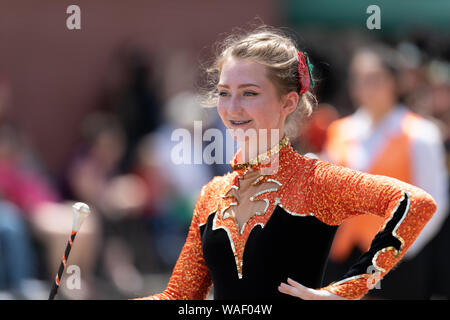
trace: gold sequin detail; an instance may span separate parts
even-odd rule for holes
[[[245,244],[252,229],[257,225],[264,227],[278,204],[289,214],[300,217],[312,216],[329,225],[338,225],[347,218],[361,214],[370,213],[383,217],[386,221],[391,218],[406,192],[409,197],[409,209],[396,226],[393,233],[402,243],[401,251],[391,247],[379,250],[373,258],[373,262],[382,273],[381,277],[385,276],[403,256],[436,210],[436,203],[430,195],[421,189],[396,179],[384,176],[367,174],[356,170],[339,166],[323,161],[302,156],[293,150],[289,143],[279,149],[278,168],[274,174],[258,177],[257,185],[271,180],[279,182],[279,190],[254,195],[253,199],[268,201],[263,214],[254,214],[239,231],[234,219],[225,219],[220,214],[222,210],[236,203],[232,196],[226,196],[232,188],[239,188],[239,176],[251,170],[261,168],[260,164],[243,168],[213,179],[203,188],[197,201],[188,235],[167,287],[162,293],[150,296],[144,299],[204,299],[212,286],[210,274],[203,257],[201,236],[199,226],[205,224],[210,214],[215,214],[214,225],[215,230],[222,228],[227,234],[235,259],[238,277],[242,278],[243,261],[242,260]],[[329,285],[321,289],[351,299],[361,298],[368,291],[367,280],[370,274],[362,274]]]
[[[237,152],[230,163],[233,170],[237,171],[242,170],[258,170],[262,166],[266,166],[270,162],[274,155],[278,154],[281,149],[288,145],[289,139],[287,135],[284,136],[279,143],[266,152],[261,154],[245,163],[237,163]]]

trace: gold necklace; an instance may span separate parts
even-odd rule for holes
[[[270,159],[272,158],[272,156],[279,152],[282,148],[288,145],[289,141],[288,135],[284,135],[284,136],[277,145],[276,145],[266,152],[261,154],[245,163],[241,163],[239,164],[235,163],[236,159],[236,155],[235,157],[231,162],[231,166],[233,170],[240,170],[247,169],[247,170],[253,167],[258,166],[266,162]]]

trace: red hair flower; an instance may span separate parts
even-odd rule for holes
[[[309,58],[306,52],[304,53],[299,51],[298,54],[298,59],[299,63],[298,68],[299,75],[300,89],[299,94],[303,94],[308,91],[309,91],[310,87],[314,87],[314,82],[312,78],[312,71],[313,65],[310,63]]]

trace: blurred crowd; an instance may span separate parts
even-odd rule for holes
[[[160,83],[176,83],[180,73],[171,74],[169,67],[180,63],[180,57],[175,56],[166,71],[166,81],[157,81],[149,53],[134,47],[121,47],[115,54],[98,106],[85,116],[79,127],[79,138],[58,176],[50,175],[31,139],[8,115],[8,109],[13,108],[11,83],[6,77],[0,78],[0,299],[46,299],[69,235],[72,218],[71,205],[78,200],[89,204],[93,213],[82,227],[69,258],[69,264],[79,265],[81,272],[81,290],[68,290],[63,279],[60,294],[65,299],[128,298],[150,293],[154,290],[145,281],[147,274],[170,274],[185,240],[195,201],[202,186],[214,176],[223,174],[230,170],[227,164],[176,165],[171,160],[171,152],[176,142],[171,140],[173,130],[182,127],[193,133],[195,120],[202,120],[203,130],[214,128],[226,132],[214,109],[202,109],[194,89],[190,87],[165,95]],[[435,56],[412,41],[393,44],[356,45],[350,59],[340,64],[345,70],[343,77],[328,77],[319,62],[327,60],[327,53],[311,54],[319,75],[318,86],[340,87],[348,93],[348,100],[337,95],[318,91],[319,105],[292,144],[300,153],[372,173],[392,176],[423,188],[437,200],[438,210],[421,237],[392,275],[381,281],[382,290],[372,290],[372,298],[450,298],[449,256],[450,248],[450,229],[448,215],[448,171],[450,167],[450,61],[448,56]],[[340,226],[333,245],[325,280],[328,284],[346,270],[356,256],[367,249],[380,224],[376,217],[364,217]],[[418,275],[411,287],[405,284],[412,275]]]
[[[450,265],[450,222],[448,217],[450,140],[450,66],[448,58],[434,56],[413,42],[402,42],[391,45],[367,41],[354,47],[347,65],[345,84],[352,110],[344,109],[330,102],[322,102],[307,124],[302,128],[302,134],[296,142],[299,149],[323,160],[373,174],[389,176],[420,187],[433,196],[437,204],[437,211],[401,261],[380,283],[380,287],[369,292],[366,299],[411,299],[450,298],[450,279],[448,272]],[[344,274],[362,253],[369,249],[372,240],[385,223],[383,219],[370,214],[365,214],[347,220],[339,226],[331,250],[324,283],[330,283]],[[448,43],[442,49],[448,51]]]

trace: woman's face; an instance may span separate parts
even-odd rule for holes
[[[254,131],[259,139],[262,134],[267,134],[267,140],[270,144],[271,138],[271,129],[276,129],[279,138],[281,139],[283,131],[285,118],[288,114],[295,110],[298,100],[298,94],[291,92],[280,98],[276,87],[267,76],[266,71],[266,67],[258,63],[246,60],[229,57],[223,64],[218,85],[219,96],[218,103],[218,112],[225,126],[231,131],[241,129],[249,133],[250,137]],[[248,141],[247,134],[244,141]],[[239,141],[239,138],[233,137]],[[260,130],[267,129],[267,131]]]
[[[395,80],[391,73],[384,68],[379,60],[374,54],[362,53],[353,58],[350,69],[350,81],[349,83],[351,95],[356,105],[364,107],[376,113],[382,113],[393,107],[396,102],[396,89]]]

